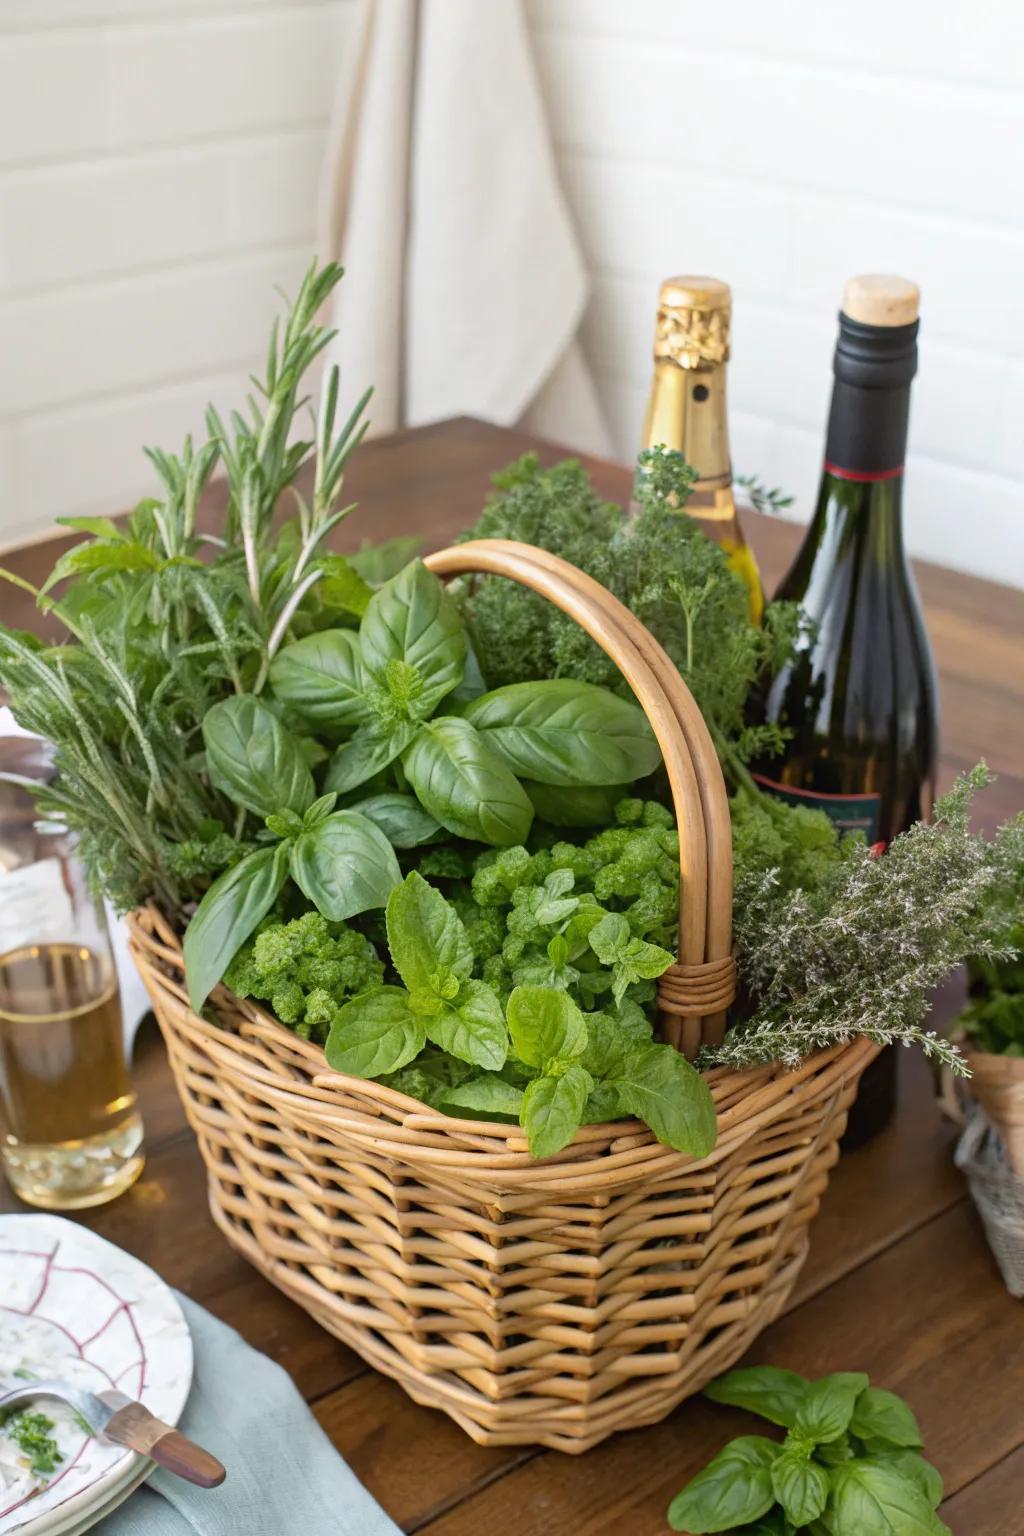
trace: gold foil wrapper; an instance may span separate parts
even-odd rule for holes
[[[654,356],[656,361],[668,360],[685,369],[699,369],[720,365],[729,359],[731,307],[731,293],[727,284],[713,279],[684,277],[669,279],[662,284],[655,331]]]

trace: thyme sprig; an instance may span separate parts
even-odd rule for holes
[[[992,779],[983,763],[964,776],[936,804],[932,823],[919,823],[893,840],[883,858],[875,858],[864,844],[849,839],[842,859],[822,863],[819,883],[787,890],[776,871],[738,860],[734,920],[740,975],[755,1004],[752,1020],[732,1030],[706,1062],[740,1067],[777,1060],[793,1065],[814,1049],[845,1043],[861,1033],[880,1044],[918,1044],[925,1053],[963,1074],[966,1065],[955,1047],[924,1026],[932,989],[970,954],[1000,959],[1009,953],[1000,898],[1009,870],[1024,865],[1024,812],[1008,822],[990,839],[971,833],[969,822],[972,797]]]

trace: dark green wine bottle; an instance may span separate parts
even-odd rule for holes
[[[917,367],[918,289],[902,278],[863,277],[846,284],[834,361],[834,386],[817,507],[798,553],[775,597],[799,602],[814,626],[789,666],[774,680],[764,701],[764,716],[790,732],[783,757],[759,763],[758,782],[790,802],[824,809],[843,829],[859,828],[880,852],[898,832],[930,814],[934,791],[937,719],[935,674],[919,601],[903,543],[902,499],[910,388]],[[890,1049],[867,1072],[849,1122],[848,1145],[865,1140],[889,1120],[895,1104],[895,1058]]]

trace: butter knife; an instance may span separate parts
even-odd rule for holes
[[[219,1461],[176,1429],[160,1420],[141,1403],[114,1389],[94,1393],[67,1382],[51,1379],[19,1382],[15,1387],[0,1388],[0,1411],[43,1398],[57,1399],[72,1407],[96,1437],[130,1449],[152,1460],[174,1474],[199,1487],[208,1488],[219,1486],[226,1478],[226,1470]]]

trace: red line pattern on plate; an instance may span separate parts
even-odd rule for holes
[[[104,1278],[91,1270],[80,1266],[61,1266],[56,1263],[60,1242],[50,1252],[10,1249],[3,1250],[5,1256],[41,1259],[45,1263],[39,1290],[28,1309],[3,1306],[0,1310],[24,1317],[39,1317],[65,1335],[75,1347],[79,1358],[87,1359],[83,1349],[108,1328],[112,1321],[124,1311],[139,1348],[139,1360],[124,1368],[115,1380],[97,1361],[88,1360],[89,1364],[102,1373],[111,1387],[115,1387],[129,1370],[138,1368],[140,1373],[137,1396],[141,1396],[146,1384],[147,1357],[144,1344],[134,1315],[132,1302],[120,1296]],[[80,1340],[63,1324],[39,1309],[45,1297],[53,1275],[58,1273],[84,1276],[94,1281],[110,1294],[118,1304],[102,1327],[87,1339]],[[76,1466],[93,1438],[89,1437],[83,1441],[72,1460],[42,1487],[33,1489],[14,1503],[0,1510],[1,1519],[58,1486]],[[55,1507],[86,1491],[92,1484],[88,1483],[58,1502]]]

